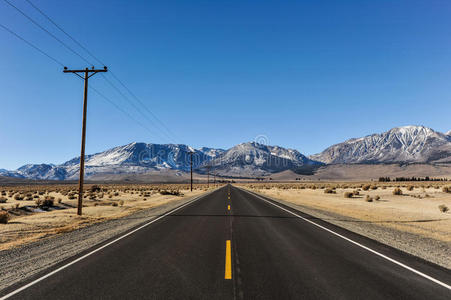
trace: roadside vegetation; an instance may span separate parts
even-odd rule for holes
[[[141,210],[156,207],[178,199],[198,195],[215,187],[211,183],[209,187],[205,184],[195,184],[192,193],[189,189],[189,184],[104,184],[100,185],[94,184],[85,185],[83,196],[83,215],[79,217],[76,213],[78,201],[78,185],[66,184],[58,185],[34,185],[12,186],[0,186],[0,250],[55,234],[68,232],[95,223],[128,215]]]

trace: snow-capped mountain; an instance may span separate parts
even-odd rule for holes
[[[187,145],[132,143],[127,145],[117,147],[85,157],[85,173],[87,178],[93,175],[106,174],[137,174],[161,170],[171,170],[190,171],[190,152],[193,152],[193,167],[195,171],[201,173],[206,172],[207,165],[216,173],[224,175],[241,176],[258,176],[285,170],[295,170],[305,166],[318,166],[322,164],[309,159],[297,151],[276,146],[268,146],[255,143],[244,143],[227,150],[203,147],[195,150]],[[14,171],[0,171],[0,175],[34,179],[55,179],[60,180],[77,179],[79,174],[79,156],[60,165],[46,164],[32,164],[26,165]]]
[[[157,144],[135,143],[117,147],[98,153],[86,156],[85,163],[85,173],[88,180],[92,176],[102,174],[106,175],[123,174],[140,174],[162,170],[190,171],[190,152],[193,152],[193,167],[196,172],[204,174],[209,167],[214,173],[225,176],[250,177],[266,175],[277,172],[288,170],[293,170],[298,173],[309,172],[324,164],[387,163],[451,163],[451,132],[441,133],[423,126],[405,126],[394,128],[384,133],[369,135],[365,137],[352,139],[332,146],[320,153],[307,157],[296,150],[275,146],[269,146],[252,142],[239,144],[227,150],[204,147],[197,149],[181,144]],[[49,179],[64,180],[77,179],[79,174],[79,156],[60,165],[46,164],[31,164],[23,166],[14,171],[0,169],[1,176],[35,179]]]
[[[186,171],[190,170],[190,152],[193,151],[193,167],[197,167],[225,151],[221,149],[203,148],[197,150],[185,145],[177,144],[158,144],[132,143],[127,145],[116,147],[100,153],[85,156],[85,173],[88,179],[90,175],[102,173],[114,174],[131,173],[145,173],[151,171],[167,169],[172,169]],[[79,172],[79,164],[80,158],[78,157],[59,165],[47,164],[28,164],[14,171],[0,170],[0,175],[12,177],[17,177],[35,179],[53,179],[58,180],[77,179]]]
[[[239,144],[233,147],[223,153],[212,160],[207,162],[218,174],[236,176],[259,176],[286,170],[295,170],[307,166],[319,166],[323,163],[311,160],[297,151],[292,149],[287,149],[277,146],[269,146],[252,142]]]
[[[423,126],[405,126],[395,128],[380,134],[374,134],[364,137],[351,139],[341,143],[332,146],[320,153],[310,156],[310,158],[316,160],[329,164],[370,163],[419,163],[446,162],[451,161],[451,136],[433,130]]]

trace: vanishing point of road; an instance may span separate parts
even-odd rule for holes
[[[228,185],[198,198],[123,235],[99,245],[41,273],[28,280],[7,290],[5,296],[11,299],[447,299],[451,299],[451,272],[446,269],[330,224],[268,199],[233,186]]]

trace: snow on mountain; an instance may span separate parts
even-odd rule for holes
[[[196,168],[206,161],[210,160],[224,151],[223,149],[203,148],[197,150],[186,145],[176,144],[154,144],[138,143],[134,142],[123,146],[119,146],[102,152],[85,156],[85,173],[88,179],[90,175],[102,173],[111,174],[134,173],[145,173],[151,171],[173,169],[185,171],[189,171],[190,167],[190,151],[194,152],[193,159],[193,166]],[[24,166],[15,171],[1,171],[0,175],[9,176],[30,178],[31,179],[53,179],[58,180],[73,179],[77,179],[79,174],[79,164],[80,158],[76,157],[60,165],[42,164],[32,164]]]
[[[161,170],[171,170],[190,171],[190,152],[194,152],[193,157],[193,168],[198,172],[205,172],[205,166],[210,165],[225,175],[227,173],[238,176],[260,175],[287,169],[296,169],[305,165],[317,165],[322,163],[314,162],[295,150],[282,148],[277,146],[267,146],[255,143],[246,143],[238,145],[228,150],[210,148],[204,147],[199,149],[195,149],[186,145],[166,144],[131,143],[94,154],[85,156],[85,173],[87,178],[93,175],[104,174],[120,174],[143,173]],[[20,177],[35,179],[53,179],[60,180],[77,179],[79,174],[79,156],[60,165],[44,164],[32,164],[24,166],[15,171],[0,171],[0,175]]]
[[[293,170],[306,166],[310,166],[321,165],[321,163],[309,159],[296,150],[283,148],[276,146],[269,146],[252,142],[239,144],[235,146],[218,156],[208,163],[218,174],[236,176],[259,176],[290,169]]]
[[[446,131],[445,135],[450,136],[451,136],[451,130],[447,132]]]
[[[217,149],[205,147],[203,147],[198,149],[199,151],[208,156],[213,158],[218,156],[225,152],[226,150],[221,149]]]
[[[311,170],[323,164],[382,163],[420,163],[451,162],[451,131],[444,134],[423,126],[405,126],[395,128],[380,134],[375,134],[360,138],[355,138],[332,146],[320,153],[307,158],[298,151],[277,146],[269,146],[253,142],[239,144],[227,150],[204,147],[197,149],[181,144],[160,144],[134,143],[116,147],[102,152],[85,156],[85,173],[87,177],[100,174],[136,174],[162,170],[169,170],[190,171],[190,152],[194,152],[193,157],[193,167],[196,172],[205,172],[208,165],[216,174],[243,177],[267,175],[271,173],[287,170],[293,170],[298,172]],[[58,180],[77,179],[79,174],[79,157],[70,160],[60,165],[46,164],[32,164],[26,165],[14,171],[0,169],[0,175],[4,176],[34,179],[54,179]]]
[[[381,134],[374,134],[364,137],[351,139],[341,143],[332,146],[320,153],[310,156],[311,159],[317,160],[328,164],[365,163],[425,163],[445,161],[451,157],[451,141],[449,137],[444,134],[423,126],[406,126],[394,128]]]

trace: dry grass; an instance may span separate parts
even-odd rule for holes
[[[45,185],[0,187],[4,193],[5,203],[0,204],[0,250],[5,249],[52,235],[71,231],[91,224],[125,216],[140,210],[155,207],[185,197],[190,197],[198,195],[208,190],[207,185],[201,184],[194,185],[194,190],[190,193],[188,184],[176,184],[118,185],[108,184],[110,185],[86,185],[83,197],[83,216],[76,216],[76,210],[78,199],[77,185]],[[2,215],[4,219],[9,216],[9,221],[1,222]],[[214,187],[210,185],[210,189]]]
[[[379,183],[371,182],[313,182],[311,183],[267,183],[241,184],[242,187],[276,198],[314,209],[331,212],[338,215],[349,217],[366,222],[375,224],[451,243],[451,215],[446,208],[451,207],[451,194],[443,189],[449,182],[388,182]],[[324,189],[334,189],[336,194],[325,193]]]

